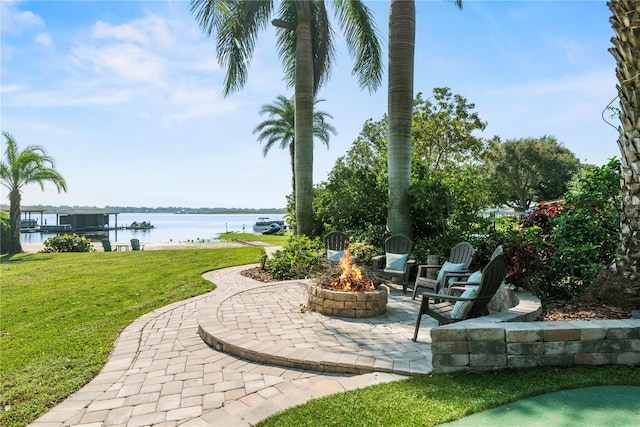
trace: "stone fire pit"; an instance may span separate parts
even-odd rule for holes
[[[313,311],[324,314],[342,317],[359,318],[363,318],[375,316],[385,313],[388,299],[388,290],[386,286],[381,285],[376,289],[369,291],[358,292],[348,291],[339,291],[325,288],[318,284],[314,283],[310,283],[307,288],[307,308]]]

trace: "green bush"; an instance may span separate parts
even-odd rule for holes
[[[351,242],[349,246],[350,251],[355,258],[356,263],[362,266],[369,267],[371,264],[371,258],[377,255],[381,254],[377,248],[373,245],[367,243],[355,242]]]
[[[0,211],[0,253],[7,253],[9,249],[10,239],[11,239],[10,220],[10,216],[8,212],[4,211]]]
[[[266,260],[265,267],[266,271],[278,280],[301,279],[311,277],[319,268],[318,256],[325,250],[320,238],[311,239],[305,236],[293,235],[283,248],[275,252],[272,257]]]
[[[90,240],[83,236],[76,234],[65,234],[63,235],[50,238],[44,241],[44,247],[43,252],[49,253],[52,252],[90,252],[95,250],[92,245]]]

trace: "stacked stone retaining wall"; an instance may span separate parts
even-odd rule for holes
[[[603,365],[621,364],[628,365],[640,365],[640,319],[576,321],[535,321],[541,310],[540,302],[529,294],[518,292],[518,305],[510,309],[491,315],[431,329],[433,361],[433,371],[437,373],[460,371],[482,371],[509,368],[522,368],[542,366]]]

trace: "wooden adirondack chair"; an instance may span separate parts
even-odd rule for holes
[[[131,247],[133,251],[137,251],[142,250],[144,249],[144,245],[141,245],[139,239],[135,238],[130,240]]]
[[[104,252],[111,252],[113,251],[111,245],[111,243],[109,239],[102,239],[101,241],[103,248]]]
[[[425,288],[436,293],[442,289],[446,289],[449,278],[462,277],[469,274],[469,267],[473,259],[473,255],[476,249],[468,242],[460,242],[451,249],[449,258],[444,264],[430,265],[419,265],[412,298],[415,299],[417,292],[419,288]],[[434,279],[427,277],[427,269],[439,269],[438,277]]]
[[[490,261],[483,271],[481,280],[478,286],[468,286],[461,296],[443,295],[438,293],[426,292],[422,294],[422,300],[416,323],[413,341],[416,341],[422,317],[425,314],[437,320],[440,325],[452,323],[489,314],[487,306],[501,285],[507,273],[507,267],[504,255],[499,255]]]
[[[413,243],[408,237],[398,234],[390,237],[385,240],[385,255],[377,255],[372,258],[372,269],[374,274],[378,277],[391,280],[395,279],[399,279],[403,287],[403,292],[406,292],[408,285],[412,268],[415,264],[415,260],[409,259],[413,245]]]
[[[339,261],[347,247],[349,243],[349,237],[344,233],[340,231],[332,231],[323,237],[323,241],[325,249],[325,255],[328,260],[335,261]]]

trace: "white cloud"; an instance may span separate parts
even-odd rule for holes
[[[6,0],[2,0],[0,3],[1,29],[2,33],[13,34],[19,34],[25,30],[33,27],[40,28],[45,25],[40,17],[29,11],[19,11],[16,6],[20,1]]]
[[[51,37],[50,34],[46,33],[39,33],[36,37],[35,42],[45,47],[53,47],[54,45]]]
[[[92,30],[92,36],[97,39],[115,39],[119,41],[130,43],[135,43],[145,46],[153,46],[168,47],[174,45],[174,40],[164,20],[155,16],[151,16],[143,19],[138,19],[125,24],[117,25],[113,25],[100,21],[95,24]]]

